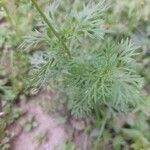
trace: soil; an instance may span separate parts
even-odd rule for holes
[[[15,124],[13,128],[11,128],[11,132],[16,132],[16,136],[12,142],[12,146],[11,150],[63,150],[63,146],[68,142],[70,141],[76,144],[76,149],[74,150],[91,150],[92,145],[91,138],[82,132],[85,128],[85,125],[83,120],[77,120],[73,118],[69,119],[69,120],[57,112],[47,112],[45,111],[46,107],[44,109],[40,106],[41,102],[47,105],[48,106],[52,105],[52,101],[54,101],[55,97],[53,93],[48,91],[45,91],[27,101],[21,101],[19,105],[26,113],[25,118],[28,114],[34,116],[35,120],[38,124],[39,125],[30,132],[25,131],[22,129],[20,129],[19,123]],[[46,139],[42,144],[37,143],[35,140],[38,134],[39,135],[43,133],[45,133]]]

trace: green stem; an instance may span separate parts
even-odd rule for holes
[[[69,55],[67,56],[71,57],[70,51],[69,50],[65,43],[64,43],[60,37],[59,33],[55,30],[51,23],[47,18],[46,16],[42,11],[38,4],[37,4],[36,0],[31,0],[33,4],[42,17],[43,19],[50,29],[61,43],[63,45],[65,52]]]
[[[9,11],[8,10],[6,5],[4,1],[2,1],[2,4],[1,2],[3,9],[4,7],[4,10],[7,16],[7,18],[9,22],[12,27],[16,32],[19,36],[19,32],[17,28],[16,24],[12,19]]]
[[[97,149],[98,145],[99,142],[101,137],[103,134],[107,121],[110,116],[110,111],[108,111],[106,116],[103,121],[101,126],[100,131],[95,144],[94,149],[95,150]]]

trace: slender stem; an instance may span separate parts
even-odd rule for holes
[[[4,1],[1,2],[3,9],[4,7],[4,10],[7,16],[7,18],[10,24],[16,32],[19,36],[19,32],[15,21],[12,20],[10,13],[8,10],[8,9]]]
[[[97,149],[98,143],[99,142],[101,137],[103,134],[103,132],[105,128],[107,121],[110,116],[110,111],[108,111],[106,116],[103,121],[101,126],[100,131],[95,144],[94,149],[95,150]]]
[[[43,19],[50,29],[54,34],[57,38],[62,44],[64,48],[64,49],[70,58],[71,56],[70,51],[69,50],[65,43],[64,43],[60,37],[59,33],[55,30],[51,23],[47,18],[45,14],[44,14],[39,6],[36,1],[37,0],[31,0],[33,4],[42,17]]]

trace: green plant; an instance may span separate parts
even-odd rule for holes
[[[33,131],[31,130],[35,128],[39,125],[38,124],[35,120],[34,116],[30,115],[31,116],[27,116],[23,118],[22,117],[19,121],[19,125],[20,124],[22,128],[23,126],[23,129],[27,132]]]
[[[38,148],[40,146],[47,141],[47,132],[45,131],[41,131],[43,132],[39,132],[35,137],[34,140],[37,145]]]
[[[111,2],[111,7],[110,7],[108,12],[105,15],[106,23],[106,25],[114,34],[115,32],[117,37],[118,36],[121,34],[123,36],[127,36],[131,34],[136,30],[137,30],[137,27],[147,23],[149,24],[150,14],[150,1],[148,0],[121,0],[123,1],[117,0],[110,0]]]
[[[150,83],[150,66],[149,68],[150,60],[150,26],[148,23],[144,28],[140,27],[134,34],[133,33],[131,37],[134,43],[139,46],[143,53],[144,54],[139,56],[139,61],[143,62],[140,64],[139,71],[142,76],[144,76],[147,82],[146,81],[146,85],[149,85]]]
[[[121,125],[121,121],[120,124],[121,126],[116,128],[116,122],[114,122],[115,124],[113,126],[115,130],[115,132],[119,133],[119,136],[116,136],[114,142],[114,149],[117,145],[119,146],[123,145],[127,145],[128,141],[130,140],[131,144],[127,147],[133,148],[131,149],[137,150],[141,149],[148,150],[150,146],[150,136],[149,132],[145,132],[148,131],[150,129],[149,122],[149,121],[145,115],[141,112],[137,112],[137,114],[133,114],[127,117],[125,117],[124,124]],[[115,141],[120,139],[122,142],[115,143],[118,141]]]
[[[3,138],[1,142],[0,141],[0,146],[1,150],[9,150],[10,148],[10,142],[9,144],[10,140],[10,137],[5,136],[7,137]]]
[[[75,144],[71,142],[70,142],[66,144],[65,143],[62,149],[65,150],[75,150]]]
[[[128,40],[115,43],[109,36],[104,36],[105,30],[103,27],[103,21],[101,17],[106,7],[104,0],[97,4],[93,2],[88,3],[76,1],[73,4],[72,9],[68,6],[65,10],[65,2],[54,3],[50,6],[49,15],[47,18],[38,5],[35,0],[31,0],[48,26],[45,26],[38,31],[34,32],[34,35],[26,39],[22,45],[26,50],[26,47],[30,49],[38,44],[40,40],[45,41],[45,45],[43,48],[43,52],[37,52],[31,60],[33,67],[32,71],[33,75],[33,79],[31,80],[32,86],[36,86],[38,87],[47,83],[52,82],[58,85],[59,89],[64,90],[68,98],[68,106],[72,111],[75,116],[80,117],[90,115],[95,111],[107,106],[109,109],[121,112],[125,112],[134,106],[134,107],[140,103],[140,91],[143,84],[143,80],[135,71],[136,62],[134,58],[137,54],[136,47]],[[62,11],[61,15],[59,15],[58,11],[53,11],[55,8]],[[31,46],[28,47],[29,42]],[[36,39],[34,38],[36,33]],[[55,25],[55,28],[52,26]]]
[[[10,28],[14,30],[12,31],[11,35],[15,38],[15,40],[12,37],[12,39],[11,40],[16,42],[16,40],[19,41],[21,40],[22,34],[23,36],[25,32],[26,34],[26,30],[30,31],[32,27],[33,19],[33,15],[31,7],[31,3],[26,0],[22,1],[23,0],[16,1],[18,0],[1,0],[0,2],[0,6],[1,6],[4,13],[4,16],[6,20],[7,18],[9,25],[10,23]],[[12,44],[11,46],[15,45],[13,44],[15,43],[11,43]],[[16,35],[17,33],[17,37]]]
[[[43,47],[43,52],[38,52],[30,59],[33,66],[31,73],[33,73],[33,77],[29,85],[40,87],[49,83],[55,83],[60,90],[64,90],[68,98],[68,106],[69,108],[75,116],[80,117],[88,116],[95,112],[96,112],[105,107],[111,111],[124,112],[130,111],[132,108],[137,106],[141,101],[140,91],[143,84],[143,79],[135,72],[136,62],[134,58],[137,55],[136,48],[129,40],[119,42],[115,42],[107,35],[104,36],[106,29],[102,27],[104,20],[100,19],[107,7],[105,1],[102,1],[97,4],[93,2],[86,3],[82,3],[83,5],[76,0],[72,6],[73,9],[65,7],[65,2],[54,3],[50,6],[49,15],[47,18],[38,5],[35,0],[31,0],[36,7],[47,26],[44,25],[39,31],[34,32],[33,36],[27,37],[22,45],[26,50],[28,46],[29,50],[36,47],[41,41],[45,43]],[[54,8],[62,11],[62,13],[58,13],[58,11],[53,11]],[[36,39],[34,38],[36,34]]]
[[[4,112],[4,116],[1,116],[0,119],[0,134],[1,132],[0,137],[0,149],[5,150],[11,149],[10,148],[10,142],[14,135],[10,135],[10,132],[7,130],[9,126],[13,124],[14,122],[15,124],[16,119],[17,121],[19,117],[24,114],[23,110],[17,107],[9,102],[3,100],[2,103],[2,112]]]
[[[10,144],[13,137],[10,134],[9,127],[15,123],[24,113],[24,111],[16,105],[22,94],[23,94],[25,82],[25,74],[27,73],[29,65],[28,64],[28,59],[25,53],[20,52],[16,51],[18,45],[22,40],[22,36],[25,32],[25,28],[29,30],[30,30],[31,28],[32,21],[28,18],[22,15],[25,13],[26,14],[30,8],[29,6],[30,4],[27,6],[27,2],[25,5],[21,3],[23,2],[17,1],[19,2],[12,0],[9,1],[5,0],[1,0],[0,3],[0,58],[0,113],[2,114],[0,117],[0,149],[5,150],[11,149],[10,148]]]

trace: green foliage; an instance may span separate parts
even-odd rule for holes
[[[41,131],[43,132],[39,132],[35,137],[34,140],[37,146],[38,147],[43,144],[47,141],[47,132]]]
[[[150,17],[150,1],[148,0],[111,0],[111,6],[109,10],[105,15],[107,22],[106,26],[110,29],[114,31],[114,33],[117,33],[116,36],[119,36],[119,34],[127,35],[127,36],[129,35],[137,29],[137,27],[138,27],[146,23],[149,23]]]
[[[23,110],[15,106],[10,103],[3,101],[2,110],[0,111],[4,112],[4,116],[0,117],[0,134],[1,132],[0,137],[0,149],[4,150],[8,150],[10,147],[10,142],[14,135],[10,135],[10,132],[7,130],[8,126],[12,125],[21,115],[23,115],[24,112],[22,111]]]
[[[75,150],[75,144],[70,142],[68,143],[63,146],[63,150]]]
[[[0,149],[5,150],[11,149],[10,148],[10,141],[12,140],[13,136],[14,135],[10,135],[10,131],[8,131],[9,126],[13,124],[20,116],[24,114],[24,113],[21,108],[19,108],[16,104],[20,98],[23,93],[25,85],[25,79],[26,81],[25,74],[27,73],[29,65],[28,63],[28,59],[26,54],[20,51],[17,51],[18,43],[22,42],[22,36],[26,31],[31,29],[30,23],[32,23],[32,21],[28,18],[22,15],[25,13],[26,15],[30,7],[26,3],[19,2],[11,0],[10,1],[2,0],[0,3],[0,16],[0,69],[0,113],[2,113],[5,115],[0,116]],[[20,3],[22,5],[17,5]]]
[[[10,25],[10,29],[11,28],[15,31],[14,35],[15,39],[20,40],[21,40],[21,37],[15,37],[16,33],[19,36],[24,34],[25,32],[26,34],[26,30],[30,31],[32,27],[32,23],[33,19],[31,13],[32,12],[31,9],[31,3],[29,1],[25,0],[24,1],[20,0],[19,1],[15,0],[2,0],[2,2],[0,3],[2,7],[2,9],[4,12],[4,16],[8,21]]]
[[[149,67],[150,61],[150,25],[148,24],[144,26],[146,27],[142,28],[143,27],[138,28],[138,32],[137,30],[134,34],[133,33],[131,37],[133,42],[140,47],[143,52],[143,55],[140,55],[139,60],[139,61],[143,62],[142,63],[139,68],[139,71],[142,76],[144,76],[147,82],[146,85],[149,85],[150,81],[150,65]]]
[[[150,75],[150,56],[149,58],[150,50],[150,28],[149,24],[150,16],[150,0],[110,0],[109,7],[104,1],[94,0],[91,1],[87,0],[82,1],[78,0],[56,0],[47,7],[48,0],[38,1],[42,9],[46,6],[46,16],[59,35],[60,39],[58,40],[42,20],[36,23],[36,19],[39,19],[34,10],[31,1],[27,0],[0,0],[0,16],[0,108],[0,112],[5,113],[0,118],[0,149],[5,150],[10,149],[10,141],[12,137],[7,130],[24,112],[14,104],[21,98],[24,93],[25,84],[29,66],[28,61],[29,56],[23,52],[17,51],[18,44],[22,41],[23,34],[30,34],[26,36],[22,46],[28,52],[32,51],[33,56],[29,59],[33,67],[29,73],[33,75],[30,81],[30,86],[41,87],[49,84],[57,88],[61,92],[65,92],[68,99],[68,106],[74,115],[81,117],[97,113],[92,116],[93,121],[97,126],[92,133],[92,137],[97,139],[98,143],[96,142],[98,149],[104,149],[125,150],[129,149],[140,150],[148,150],[150,146],[149,121],[150,109],[150,98],[148,95],[142,102],[139,94],[141,90],[142,80],[136,73],[135,68],[139,68],[139,72],[146,80],[146,86],[147,92],[144,91],[147,95],[149,91]],[[125,118],[125,122],[122,116],[117,119],[107,121],[104,127],[106,128],[101,135],[102,128],[99,129],[103,124],[102,118],[106,119],[106,111],[117,112],[132,110],[134,105],[136,114],[132,114],[133,118],[128,114]],[[25,130],[29,131],[39,124],[30,116],[24,119],[21,123]],[[47,111],[58,111],[59,108],[57,102],[54,107],[41,102],[42,107]],[[46,134],[42,131],[35,139],[38,144],[46,142]],[[74,143],[70,142],[64,145],[64,150],[72,150],[76,149]],[[140,47],[143,52],[137,59],[140,64],[137,64],[135,60],[137,52],[136,47]],[[71,54],[70,59],[64,50],[62,42],[65,43]],[[120,43],[120,38],[129,36],[132,40],[123,40]],[[35,26],[36,30],[32,33],[30,32]],[[61,118],[60,122],[64,122],[65,118]],[[137,111],[142,110],[142,112]]]
[[[148,116],[146,116],[143,112],[139,111],[138,112],[129,114],[128,115],[120,114],[116,115],[116,116],[108,121],[107,122],[107,130],[104,130],[103,134],[101,138],[98,142],[99,143],[94,143],[94,145],[97,144],[97,149],[95,150],[104,149],[108,149],[108,147],[109,147],[114,150],[131,150],[129,149],[138,150],[148,150],[150,146],[150,133],[148,132],[150,129]],[[93,139],[97,138],[99,135],[99,125],[97,126],[95,126],[91,132],[91,137],[92,135]],[[100,118],[99,120],[98,118],[97,121],[101,122]]]
[[[21,118],[19,121],[19,123],[23,129],[27,132],[33,131],[31,130],[35,128],[39,125],[38,124],[35,120],[34,116],[26,116],[25,118]]]
[[[129,117],[127,118],[129,118],[127,122],[127,123],[129,126],[129,128],[123,128],[121,129],[122,135],[123,138],[124,136],[124,140],[129,141],[127,140],[132,140],[132,142],[130,146],[135,150],[142,149],[148,150],[150,146],[150,136],[149,132],[145,132],[148,131],[150,128],[148,122],[150,120],[147,120],[145,115],[143,113],[139,112],[137,116],[136,115],[134,119]]]
[[[41,36],[33,36],[25,39],[23,45],[24,49],[31,49],[36,47],[41,41],[45,42],[43,47],[43,52],[38,52],[31,58],[31,62],[33,65],[32,74],[33,72],[33,78],[31,81],[31,86],[43,86],[49,83],[55,83],[61,91],[63,88],[68,98],[68,105],[74,115],[78,117],[82,117],[91,115],[95,108],[101,109],[99,108],[106,106],[110,109],[117,111],[121,111],[125,112],[138,105],[141,98],[140,93],[143,83],[142,78],[135,72],[136,62],[133,58],[137,55],[136,48],[129,40],[118,42],[114,41],[106,35],[104,37],[106,30],[103,25],[104,20],[102,20],[102,16],[107,7],[105,1],[101,1],[98,3],[92,2],[80,4],[79,1],[75,1],[72,5],[73,10],[64,8],[63,3],[57,4],[57,9],[61,9],[63,15],[59,15],[58,11],[52,11],[55,5],[55,1],[50,7],[49,16],[48,18],[50,22],[44,19],[48,25],[40,28],[40,31],[35,33]],[[63,46],[62,41],[66,43],[68,49],[71,55],[69,58],[63,50]],[[51,22],[55,27],[55,31],[50,31]],[[39,13],[44,16],[42,12]],[[56,37],[53,37],[55,33]]]
[[[3,45],[5,41],[7,31],[6,28],[1,28],[0,33],[1,37],[0,38],[0,47],[3,47]]]

